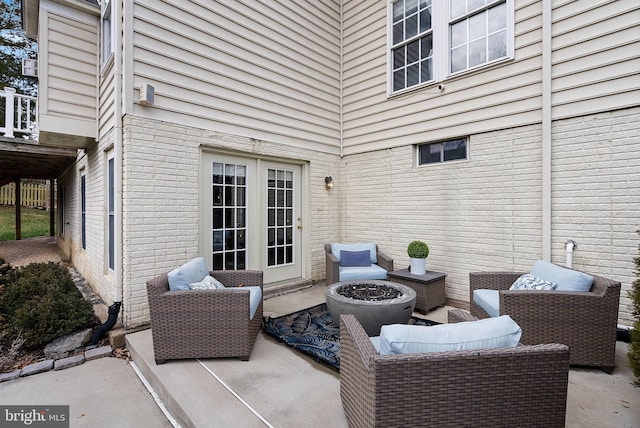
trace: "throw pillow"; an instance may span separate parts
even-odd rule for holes
[[[370,250],[370,262],[373,264],[377,264],[377,248],[375,243],[355,243],[351,244],[331,243],[331,250],[334,256],[340,261],[340,253],[342,250],[349,251],[357,251]]]
[[[213,277],[208,274],[202,281],[192,283],[188,286],[192,290],[201,290],[216,289],[220,289],[225,288],[223,284],[219,281]]]
[[[171,291],[180,290],[189,290],[189,284],[200,281],[209,274],[204,257],[198,257],[169,272],[168,277],[169,287]]]
[[[340,266],[350,267],[367,267],[371,265],[370,258],[370,250],[354,251],[350,251],[340,250]]]
[[[557,284],[529,274],[525,274],[521,276],[511,285],[510,290],[552,290],[556,288]]]

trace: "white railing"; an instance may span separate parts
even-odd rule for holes
[[[15,137],[15,133],[27,134],[31,134],[31,138],[37,138],[38,127],[37,122],[38,113],[37,108],[37,97],[28,96],[28,95],[17,94],[14,88],[5,87],[0,93],[0,98],[4,98],[4,125],[0,127],[0,134],[9,137]],[[0,126],[2,123],[2,118],[0,118]]]

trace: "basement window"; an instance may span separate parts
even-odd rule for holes
[[[418,165],[432,164],[458,160],[465,160],[468,156],[468,139],[467,137],[433,143],[418,144]]]

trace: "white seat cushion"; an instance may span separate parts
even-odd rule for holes
[[[479,289],[473,291],[473,298],[474,302],[483,309],[486,313],[492,317],[496,317],[500,315],[499,304],[499,290]]]
[[[262,300],[262,291],[261,287],[257,286],[246,286],[242,288],[250,290],[250,319],[254,319],[253,318]]]
[[[347,267],[339,267],[339,281],[360,280],[387,280],[387,270],[377,265],[373,264],[366,267],[349,266]]]

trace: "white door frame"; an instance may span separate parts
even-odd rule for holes
[[[201,157],[199,194],[200,202],[199,252],[205,259],[209,268],[213,268],[212,243],[212,175],[211,168],[212,162],[247,165],[247,182],[246,205],[247,214],[246,239],[246,269],[263,270],[265,284],[285,283],[303,279],[308,269],[308,236],[305,221],[308,203],[307,193],[307,164],[300,162],[294,162],[273,158],[259,158],[233,153],[202,150]],[[267,211],[266,172],[268,168],[286,168],[289,165],[299,176],[295,178],[295,190],[296,198],[294,218],[294,232],[297,241],[295,245],[296,253],[294,266],[290,265],[282,268],[268,268],[267,263],[266,247],[267,241],[266,225]]]

